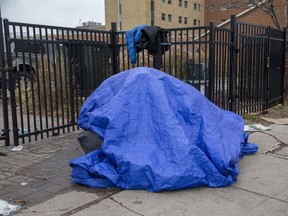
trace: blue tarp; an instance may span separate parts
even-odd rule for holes
[[[247,143],[248,136],[243,133],[244,123],[242,117],[232,112],[223,110],[212,103],[195,88],[167,74],[155,69],[146,67],[138,67],[115,75],[104,81],[88,98],[82,106],[78,122],[79,126],[84,129],[94,131],[103,139],[102,150],[96,150],[86,155],[72,160],[70,164],[72,168],[72,181],[92,187],[118,187],[124,189],[146,189],[150,191],[173,190],[200,186],[217,187],[227,186],[236,182],[236,178],[239,173],[237,163],[244,154],[251,154],[258,150],[256,145]]]

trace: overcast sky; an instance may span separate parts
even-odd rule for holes
[[[77,26],[81,22],[86,22],[91,21],[100,22],[105,25],[104,8],[104,0],[37,0],[0,0],[2,18],[7,18],[11,21],[27,23],[50,25],[68,27],[73,27]]]

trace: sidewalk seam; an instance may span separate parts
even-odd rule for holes
[[[108,198],[110,198],[110,196],[112,196],[116,194],[121,192],[122,191],[119,191],[115,192],[109,193],[104,196],[101,197],[97,199],[87,203],[83,205],[69,211],[63,214],[60,215],[62,216],[69,216],[74,214],[91,206],[97,204],[102,201]]]
[[[233,187],[233,188],[241,190],[247,192],[251,193],[264,197],[279,201],[281,202],[288,203],[288,201],[284,200],[269,196],[270,195],[267,195],[256,192],[241,188],[237,187],[232,185],[231,187]]]
[[[273,137],[276,141],[285,146],[286,145],[287,147],[288,144],[282,141],[274,135],[267,133],[263,131],[256,131],[252,133],[261,133],[266,135],[269,136]]]
[[[130,211],[138,215],[143,216],[144,216],[144,215],[137,212],[125,206],[120,202],[119,202],[113,198],[112,197],[108,197],[108,198],[122,207],[128,210],[129,211]]]
[[[288,160],[288,157],[283,156],[275,154],[269,153],[264,153],[258,152],[257,154],[266,156],[270,157],[274,157],[285,160]]]

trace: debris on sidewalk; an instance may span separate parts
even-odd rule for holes
[[[249,132],[258,131],[264,131],[271,130],[271,128],[263,125],[261,124],[254,124],[250,125],[244,125],[244,132],[248,132],[251,131]]]
[[[271,148],[265,151],[264,154],[271,153],[272,154],[280,150],[285,147],[287,147],[287,145],[283,143],[279,143],[281,144],[276,144],[278,145],[274,146]]]
[[[18,200],[14,200],[13,203],[17,205],[22,206],[27,205],[29,202],[25,200],[21,199],[16,199]]]
[[[7,154],[2,152],[0,152],[0,156],[7,156]]]
[[[9,215],[9,214],[18,210],[21,208],[19,205],[15,205],[9,204],[9,203],[5,201],[0,199],[0,215],[7,216],[5,215]]]
[[[279,125],[288,125],[288,118],[273,118],[259,117],[262,119],[268,122],[269,122]]]
[[[278,152],[277,150],[276,155],[286,158],[288,158],[288,145],[283,146],[282,144],[282,148],[278,149]]]
[[[20,146],[14,146],[12,150],[10,151],[21,151],[23,149],[23,145],[18,145]]]
[[[25,186],[29,184],[26,182],[21,182],[20,184],[21,186]]]

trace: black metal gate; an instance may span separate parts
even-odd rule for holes
[[[115,22],[111,26],[111,31],[98,31],[11,22],[4,18],[4,33],[2,27],[1,17],[0,42],[1,95],[1,106],[0,121],[2,128],[2,134],[1,138],[8,147],[13,139],[14,145],[66,133],[77,129],[77,119],[81,106],[85,100],[102,81],[112,75],[131,68],[141,66],[153,66],[153,56],[144,50],[137,54],[137,64],[131,64],[127,52],[125,40],[125,32],[117,32]],[[237,22],[235,16],[232,16],[230,28],[215,27],[212,21],[209,26],[167,29],[170,48],[163,56],[163,71],[195,87],[219,107],[241,114],[261,111],[283,101],[284,90],[285,36],[284,31],[273,29],[269,27]]]
[[[237,45],[235,50],[237,57],[237,74],[236,78],[237,88],[236,98],[235,99],[237,103],[235,111],[241,114],[256,112],[266,109],[267,87],[267,58],[269,42],[269,34],[268,27],[264,26],[255,25],[244,23],[237,23]]]
[[[268,70],[267,103],[267,108],[271,107],[280,103],[283,103],[284,97],[284,85],[285,63],[285,31],[281,31],[276,29],[270,28],[269,29],[269,42],[268,63]]]

